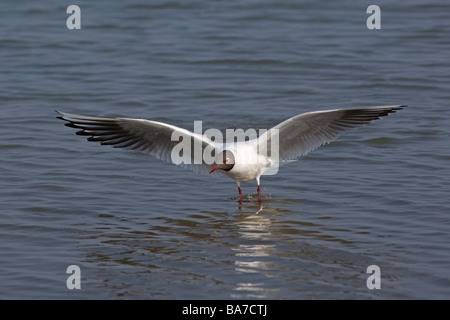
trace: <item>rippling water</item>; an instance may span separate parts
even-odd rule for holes
[[[40,1],[3,1],[0,16],[1,103],[0,132],[0,298],[31,298],[268,299],[397,299],[450,298],[449,115],[449,5],[439,1],[377,2],[381,9],[381,30],[366,29],[368,1],[323,1],[303,3],[296,1],[151,1],[147,3],[129,0],[115,3],[103,1],[81,2],[81,30],[66,29],[68,2]],[[268,128],[293,115],[313,110],[405,103],[408,108],[349,134],[292,164],[283,166],[277,176],[262,177],[263,206],[255,204],[256,184],[248,183],[242,187],[248,201],[239,207],[235,182],[203,176],[142,155],[88,143],[57,119],[54,110],[95,115],[116,115],[165,121],[192,130],[194,120],[203,120],[203,128]],[[81,268],[81,290],[66,289],[66,267],[75,264]],[[375,264],[381,268],[381,290],[368,290],[366,267]]]

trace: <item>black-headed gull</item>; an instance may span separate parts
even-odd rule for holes
[[[280,165],[287,163],[307,154],[322,145],[333,141],[346,131],[358,127],[402,109],[406,105],[394,105],[349,109],[341,109],[307,112],[288,119],[256,137],[248,140],[229,143],[219,139],[211,139],[204,135],[161,122],[139,119],[85,116],[60,112],[58,118],[67,121],[66,126],[82,130],[76,132],[77,135],[88,136],[88,141],[97,141],[104,145],[111,145],[117,148],[125,148],[148,153],[156,158],[182,165],[195,171],[206,173],[220,172],[235,180],[238,186],[239,196],[239,201],[242,202],[241,182],[257,180],[258,201],[261,202],[260,183],[260,175],[276,173]],[[183,151],[174,153],[175,149],[180,148],[180,139],[174,139],[175,135],[189,141],[190,148]],[[212,159],[205,158],[206,150],[212,155]],[[182,158],[174,160],[174,154]]]

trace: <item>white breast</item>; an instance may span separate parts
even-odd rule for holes
[[[257,154],[257,148],[256,144],[247,142],[239,142],[234,144],[227,144],[225,149],[231,150],[235,156],[235,164],[233,168],[229,171],[225,172],[225,174],[237,181],[242,182],[254,180],[267,170],[271,163],[269,159],[265,156]]]

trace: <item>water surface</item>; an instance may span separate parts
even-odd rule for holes
[[[81,2],[82,30],[67,30],[66,25],[68,2],[38,1],[4,1],[0,14],[0,104],[0,191],[0,298],[63,299],[93,298],[110,299],[446,299],[450,297],[449,139],[449,6],[438,1],[378,2],[382,12],[382,30],[368,30],[366,25],[368,1],[273,2],[269,1],[153,1],[146,3],[129,0],[114,4],[105,1]],[[163,121],[192,130],[194,120],[203,120],[203,128],[247,128],[266,129],[294,115],[312,110],[406,103],[409,108],[348,134],[294,163],[282,167],[278,175],[262,177],[263,206],[255,204],[256,183],[242,185],[247,202],[239,206],[234,181],[202,176],[141,154],[90,144],[56,118],[55,110],[93,115],[136,117]],[[66,289],[66,267],[75,264],[81,268],[81,290]],[[368,290],[366,267],[375,264],[381,268],[381,290]]]

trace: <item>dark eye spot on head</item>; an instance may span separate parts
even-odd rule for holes
[[[222,153],[222,163],[220,168],[225,171],[229,171],[230,170],[234,167],[235,161],[234,155],[231,151],[227,150],[224,150]]]

